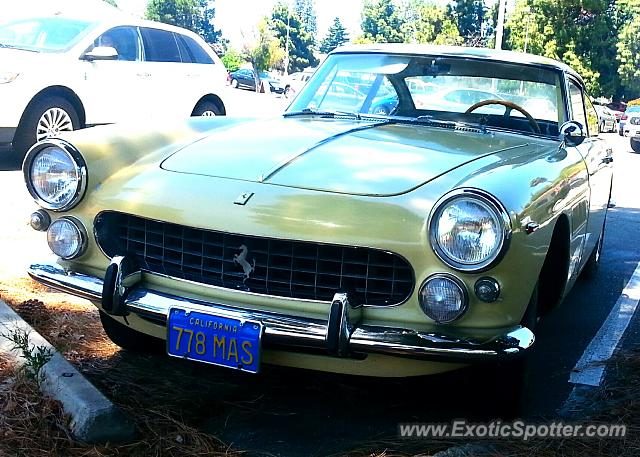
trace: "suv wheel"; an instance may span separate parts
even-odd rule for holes
[[[631,148],[632,148],[634,152],[639,153],[640,153],[640,140],[635,139],[631,138],[630,141]]]
[[[223,115],[222,110],[218,106],[218,105],[212,102],[208,101],[202,101],[195,107],[192,113],[192,116],[210,117]]]
[[[14,147],[17,153],[24,154],[35,143],[49,137],[56,136],[62,132],[75,130],[80,127],[79,117],[75,109],[70,102],[61,97],[53,96],[36,101],[33,105],[28,107],[19,125],[14,142]]]
[[[238,81],[236,79],[232,79],[231,84],[232,87],[234,88],[238,88]]]

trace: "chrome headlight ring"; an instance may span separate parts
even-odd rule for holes
[[[27,189],[38,205],[45,209],[55,211],[65,211],[74,207],[81,201],[85,194],[87,186],[88,174],[86,163],[79,151],[72,145],[68,142],[61,139],[54,138],[44,140],[32,146],[26,155],[23,165],[23,174]],[[32,173],[34,162],[46,148],[51,148],[58,149],[63,152],[70,161],[77,180],[77,185],[70,197],[63,202],[59,203],[48,201],[39,193],[34,185]]]
[[[512,226],[508,212],[502,203],[489,193],[476,188],[460,188],[452,191],[444,195],[435,205],[429,217],[428,223],[429,239],[432,250],[441,261],[448,266],[458,271],[465,272],[481,272],[489,269],[502,259],[508,249],[512,233]],[[456,200],[475,200],[479,206],[489,211],[499,224],[496,230],[498,241],[487,257],[477,261],[464,261],[449,256],[438,240],[438,224],[444,211]]]

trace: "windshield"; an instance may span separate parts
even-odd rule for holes
[[[491,126],[532,132],[531,122],[525,118],[524,111],[536,120],[542,134],[556,135],[564,116],[562,107],[563,93],[558,72],[537,67],[476,59],[433,56],[414,56],[366,53],[331,55],[306,86],[290,107],[289,112],[312,110],[327,112],[370,114],[392,117],[406,117],[415,118],[427,116],[443,120],[480,123]],[[480,106],[473,106],[489,100],[497,102]]]
[[[29,19],[0,24],[0,47],[9,47],[37,51],[53,52],[66,50],[78,41],[90,28],[91,22],[59,17],[47,18]]]

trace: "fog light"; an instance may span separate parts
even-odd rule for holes
[[[466,290],[463,284],[458,280],[451,276],[443,274],[437,274],[428,278],[423,284],[420,290],[419,299],[420,305],[424,313],[429,317],[438,323],[449,323],[458,319],[466,312],[468,305],[468,298]]]
[[[475,283],[474,290],[477,297],[482,301],[489,303],[495,302],[498,298],[500,294],[500,287],[498,283],[495,279],[486,277],[485,278],[481,278]]]
[[[50,226],[47,232],[47,239],[50,249],[58,256],[64,259],[73,259],[83,254],[86,248],[86,232],[79,221],[68,217],[55,220]]]
[[[51,218],[44,210],[39,210],[33,213],[32,213],[30,217],[29,224],[34,230],[39,231],[46,231],[49,227],[51,223]]]

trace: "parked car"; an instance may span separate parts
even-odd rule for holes
[[[316,69],[309,69],[301,72],[296,72],[291,74],[285,78],[282,84],[284,87],[284,94],[287,98],[291,98],[295,96],[302,88],[311,77]]]
[[[17,153],[22,155],[35,142],[62,132],[95,125],[124,121],[156,120],[165,117],[209,116],[226,114],[223,99],[226,71],[220,59],[199,36],[187,30],[155,22],[138,20],[122,15],[101,19],[79,19],[69,16],[36,17],[16,20],[0,25],[0,60],[3,68],[0,74],[0,143],[12,143]]]
[[[636,105],[632,105],[627,108],[622,116],[618,125],[618,132],[620,136],[625,136],[625,128],[629,118],[632,114],[640,112],[640,106]]]
[[[601,105],[593,105],[598,115],[598,120],[600,132],[616,132],[616,120],[615,116],[612,111],[605,106]]]
[[[242,88],[256,90],[256,73],[250,69],[241,69],[230,74],[231,84],[232,88]],[[279,79],[273,77],[266,72],[260,72],[258,75],[258,80],[265,84],[265,91],[268,87],[270,93],[282,94],[285,92]]]
[[[640,109],[632,109],[634,110],[627,109],[626,115],[628,116],[624,129],[624,135],[630,138],[630,144],[634,152],[640,153]]]
[[[31,216],[31,227],[46,232],[49,249],[59,258],[32,263],[28,273],[42,284],[90,299],[97,306],[106,334],[122,348],[140,350],[164,340],[168,355],[255,373],[266,363],[369,376],[412,376],[453,370],[470,363],[517,360],[533,346],[538,317],[561,302],[580,276],[595,275],[600,260],[612,180],[611,150],[598,134],[598,118],[580,76],[567,65],[539,56],[486,49],[377,44],[342,48],[331,53],[281,117],[273,119],[205,118],[158,125],[154,131],[108,126],[41,141],[29,151],[23,166],[27,188],[41,208]],[[496,89],[460,112],[447,103],[425,109],[415,106],[407,79],[425,75],[440,85]],[[329,96],[343,70],[372,81],[363,97],[353,97],[348,113],[338,98]],[[532,116],[514,101],[518,96],[554,100],[554,118]],[[370,114],[372,100],[390,87],[397,92],[398,106],[391,115]],[[504,108],[496,114],[478,112],[489,105]],[[516,382],[511,373],[500,378],[509,385]]]

